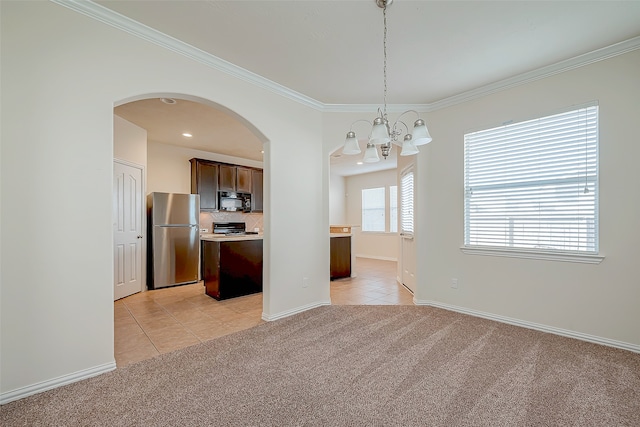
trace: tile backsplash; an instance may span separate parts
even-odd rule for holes
[[[245,222],[247,231],[253,231],[257,227],[261,233],[263,230],[263,213],[257,213],[227,212],[200,212],[199,221],[200,219],[200,229],[205,228],[212,232],[213,222]]]

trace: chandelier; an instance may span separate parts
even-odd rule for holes
[[[363,119],[353,122],[347,134],[342,154],[353,155],[361,153],[357,137],[353,129],[354,125],[359,122],[366,122],[371,125],[371,129],[363,160],[368,163],[378,162],[380,160],[376,146],[380,147],[381,154],[386,159],[390,152],[393,144],[401,145],[402,149],[400,155],[405,156],[419,154],[418,146],[429,143],[432,139],[427,129],[425,122],[415,110],[408,110],[402,113],[393,124],[389,123],[387,115],[387,59],[386,44],[387,34],[386,9],[394,0],[375,0],[377,6],[383,9],[383,21],[384,25],[383,46],[384,65],[383,69],[384,85],[384,105],[382,110],[378,107],[378,116],[371,122]],[[400,118],[409,113],[415,113],[418,118],[415,122],[411,134],[409,128]],[[401,143],[398,139],[404,134]]]

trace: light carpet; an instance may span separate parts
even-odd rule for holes
[[[405,306],[325,306],[151,359],[93,378],[3,405],[0,409],[0,424],[4,426],[582,426],[640,426],[640,354],[575,340],[429,307]]]

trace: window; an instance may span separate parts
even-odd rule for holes
[[[413,171],[411,170],[401,176],[401,229],[402,233],[412,235],[414,232],[414,177]]]
[[[398,211],[397,186],[390,186],[389,189],[390,222],[390,232],[395,233],[398,231]]]
[[[592,254],[598,254],[598,106],[593,104],[584,108],[533,120],[467,134],[464,138],[464,178],[465,192],[464,215],[464,248],[494,248],[520,251]]]
[[[379,188],[365,189],[362,190],[362,230],[366,231],[385,232],[385,190],[384,186]]]
[[[366,189],[362,189],[362,231],[373,232],[386,232],[397,233],[398,225],[397,214],[398,216],[397,186],[390,186],[386,187],[382,187]],[[388,200],[385,198],[387,193],[390,195]],[[389,220],[387,224],[387,217]]]

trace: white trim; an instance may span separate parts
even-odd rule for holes
[[[398,259],[393,257],[377,256],[361,254],[356,254],[357,259],[358,258],[362,258],[379,260],[386,261],[393,261],[397,263]]]
[[[265,89],[307,106],[323,112],[376,112],[380,105],[366,104],[324,104],[312,98],[281,85],[160,32],[100,5],[88,0],[49,0],[55,3],[160,46]],[[387,105],[387,111],[399,113],[408,110],[423,112],[435,111],[538,80],[640,49],[640,36],[615,44],[544,67],[502,80],[427,104]]]
[[[490,247],[485,248],[479,247],[465,247],[463,246],[459,249],[464,253],[470,255],[493,256],[527,259],[545,260],[552,261],[570,262],[592,264],[600,264],[604,259],[605,255],[587,254],[583,254],[572,252],[562,252],[520,249],[506,249]]]
[[[588,65],[636,50],[640,48],[640,36],[615,44],[544,67],[540,68],[505,79],[437,101],[433,103],[429,104],[430,111],[438,110],[479,98],[548,77]]]
[[[70,9],[135,36],[223,72],[234,77],[275,93],[317,110],[322,110],[324,105],[318,101],[231,63],[186,43],[138,22],[91,1],[85,0],[49,0],[55,3]]]
[[[322,302],[314,303],[281,312],[274,315],[268,315],[264,313],[262,315],[262,319],[266,321],[273,321],[277,320],[312,309],[322,306],[331,305],[331,301],[324,301]]]
[[[56,388],[93,377],[116,369],[116,363],[114,361],[100,365],[48,380],[37,383],[0,394],[0,406],[13,401],[18,400],[26,397],[32,395]]]
[[[589,342],[630,351],[640,354],[640,345],[610,339],[574,331],[536,323],[494,314],[428,300],[419,300],[414,298],[414,304],[424,306],[430,306],[482,318],[548,333],[567,337]]]

